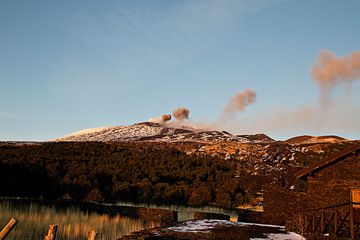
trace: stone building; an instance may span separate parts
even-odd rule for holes
[[[360,188],[360,144],[347,149],[325,160],[311,166],[296,173],[295,174],[299,181],[304,181],[304,192],[314,201],[318,202],[318,206],[322,205],[323,206],[346,203],[350,202],[350,190],[353,189]]]
[[[310,209],[315,209],[350,202],[350,191],[353,189],[360,189],[360,144],[349,148],[325,160],[312,165],[295,173],[297,185],[295,189],[285,188],[271,185],[264,188],[264,214],[269,222],[280,224],[284,224],[290,219],[294,217],[294,213],[306,211]]]

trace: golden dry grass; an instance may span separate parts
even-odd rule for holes
[[[73,207],[59,210],[54,207],[42,206],[36,203],[18,204],[8,201],[0,202],[0,228],[4,227],[8,221],[13,217],[17,218],[20,221],[6,239],[20,239],[24,240],[31,239],[42,239],[46,234],[50,224],[57,224],[58,226],[57,239],[70,239],[74,240],[81,239],[87,239],[87,235],[89,230],[93,229],[97,231],[98,235],[97,239],[105,240],[110,239],[114,240],[129,233],[147,228],[158,226],[159,224],[153,222],[149,222],[139,219],[135,219],[118,215],[112,217],[102,214],[84,212]]]

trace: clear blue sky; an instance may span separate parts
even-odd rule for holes
[[[250,120],[273,108],[290,109],[306,104],[311,105],[316,103],[319,96],[319,89],[311,78],[311,67],[319,50],[327,49],[342,57],[360,49],[360,0],[181,0],[115,0],[111,1],[79,0],[43,1],[0,0],[0,140],[48,140],[80,129],[102,126],[133,124],[164,113],[170,113],[174,108],[183,106],[190,108],[192,119],[199,120],[204,119],[213,120],[220,114],[229,97],[249,87],[257,92],[257,103],[250,107],[248,111],[239,114],[239,118]],[[285,138],[297,134],[337,134],[352,138],[360,138],[359,128],[344,127],[340,124],[330,125],[326,128],[314,129],[304,127],[293,131],[270,129],[265,132],[276,138]],[[359,102],[360,88],[358,80],[351,86],[352,101]],[[360,119],[360,110],[355,103],[350,120]],[[239,126],[237,133],[243,133],[247,131]],[[336,94],[341,95],[343,89],[338,89]]]

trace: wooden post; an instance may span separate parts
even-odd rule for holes
[[[88,240],[95,240],[97,235],[97,232],[93,230],[90,230],[88,234]]]
[[[56,225],[51,224],[49,227],[48,233],[47,234],[44,239],[45,240],[55,240],[58,226]]]
[[[0,240],[2,240],[6,238],[6,237],[9,233],[15,226],[18,222],[18,220],[14,218],[11,218],[9,222],[7,224],[2,230],[0,233]]]
[[[353,204],[351,203],[349,204],[350,208],[349,218],[350,224],[350,231],[351,239],[354,240],[355,240],[355,234],[354,223],[353,208]]]

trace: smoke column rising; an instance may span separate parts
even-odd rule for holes
[[[330,108],[332,103],[331,98],[331,90],[341,83],[347,83],[348,87],[352,89],[351,83],[356,80],[360,78],[360,51],[353,51],[350,55],[342,57],[337,57],[335,53],[327,50],[321,50],[318,54],[315,62],[313,65],[311,73],[314,80],[320,87],[320,102],[322,107]]]
[[[333,53],[327,50],[321,50],[318,54],[316,61],[313,66],[312,71],[312,78],[322,87],[330,87],[335,85],[340,82],[350,82],[356,80],[360,78],[360,51],[354,51],[348,56],[342,57],[338,57]]]
[[[247,89],[242,92],[237,93],[236,95],[230,98],[226,106],[225,107],[224,112],[230,114],[228,113],[233,113],[239,111],[243,111],[250,105],[255,103],[256,101],[256,94],[253,90],[249,89]]]
[[[225,128],[229,129],[233,126],[237,125],[237,129],[239,131],[236,116],[237,112],[245,111],[248,106],[254,104],[256,101],[256,96],[257,96],[256,92],[250,89],[245,89],[244,91],[236,93],[235,96],[230,97],[221,114],[217,118],[216,120],[212,121],[205,121],[197,122],[197,126],[206,129],[211,129],[224,130]]]
[[[161,117],[163,122],[167,122],[171,120],[171,118],[172,118],[170,114],[163,114]]]
[[[171,120],[171,115],[169,114],[163,114],[162,116],[155,118],[151,118],[147,121],[155,123],[160,123],[162,124],[167,122]]]
[[[285,134],[298,132],[311,134],[314,133],[321,134],[319,133],[333,134],[336,129],[341,129],[347,132],[360,131],[360,114],[358,114],[360,107],[359,103],[354,101],[354,96],[350,95],[348,99],[342,99],[336,98],[331,101],[329,91],[342,83],[347,83],[351,87],[351,83],[360,79],[360,51],[353,51],[350,55],[343,57],[338,57],[333,53],[327,50],[320,50],[311,71],[313,80],[317,83],[320,88],[320,95],[322,102],[316,102],[304,104],[289,109],[279,108],[271,108],[265,111],[260,112],[241,120],[234,117],[237,112],[245,111],[248,107],[256,102],[257,95],[255,91],[248,89],[237,93],[229,99],[223,110],[222,114],[214,121],[205,121],[195,122],[187,121],[187,125],[207,129],[229,130],[234,132],[249,133],[267,132]],[[175,110],[172,114],[177,121],[168,124],[181,124],[189,118],[190,111],[186,108],[181,107]],[[167,115],[163,115],[160,121],[165,122],[170,120]]]
[[[180,107],[182,108],[178,108],[174,110],[172,114],[176,119],[176,120],[181,121],[187,120],[189,118],[190,112],[187,108]]]
[[[320,88],[320,103],[316,102],[311,104],[306,104],[290,109],[269,109],[265,112],[261,112],[246,121],[241,121],[242,130],[246,132],[272,132],[280,133],[299,132],[311,134],[312,133],[322,133],[331,134],[340,129],[350,132],[359,131],[360,127],[358,123],[360,120],[360,114],[358,114],[360,107],[359,102],[354,101],[354,96],[349,95],[348,98],[341,98],[337,97],[330,99],[330,91],[342,83],[346,83],[351,87],[353,82],[360,79],[360,51],[353,51],[349,56],[339,57],[334,53],[327,50],[320,50],[311,71],[313,80],[317,83]],[[238,130],[239,123],[237,122],[228,128]]]

